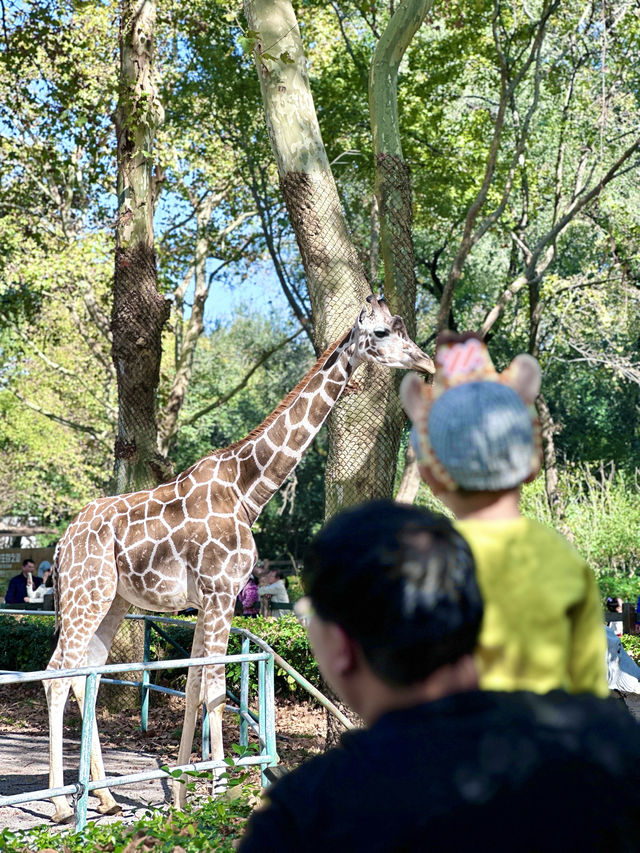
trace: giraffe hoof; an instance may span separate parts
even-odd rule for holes
[[[100,804],[97,808],[98,812],[103,815],[115,815],[121,813],[122,809],[120,805],[116,801],[111,804]]]
[[[70,809],[66,812],[60,811],[56,811],[52,818],[52,821],[57,824],[66,824],[71,822],[74,818],[74,811]]]

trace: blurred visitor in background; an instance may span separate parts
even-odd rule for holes
[[[42,578],[42,583],[36,588],[28,588],[28,599],[30,603],[43,603],[43,610],[53,610],[54,605],[53,592],[53,570],[49,568],[44,571]]]
[[[623,600],[619,597],[608,597],[606,601],[606,608],[609,613],[620,613],[620,619],[618,620],[609,621],[609,626],[618,637],[622,636],[623,632],[623,621],[622,617],[623,607]]]
[[[283,572],[278,569],[271,569],[269,561],[265,560],[263,563],[263,569],[259,576],[259,584],[258,591],[261,605],[260,609],[263,615],[270,615],[270,611],[273,604],[289,604],[289,598],[287,588],[287,582]],[[273,615],[279,618],[284,615],[285,611],[277,608],[273,608]]]
[[[17,604],[24,603],[29,601],[29,592],[38,588],[42,583],[42,579],[38,577],[34,577],[35,569],[35,562],[30,558],[24,558],[22,565],[22,572],[11,579],[5,597],[6,604]]]
[[[260,600],[258,592],[258,583],[256,575],[252,574],[246,584],[238,595],[238,599],[241,605],[241,615],[248,617],[256,617],[260,611]]]

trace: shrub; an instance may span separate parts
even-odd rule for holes
[[[54,622],[54,616],[33,616],[23,617],[6,615],[0,618],[0,669],[11,671],[37,671],[46,669],[53,650]]]
[[[34,616],[22,617],[6,616],[0,619],[0,669],[26,672],[46,669],[53,650],[54,619],[50,616]],[[278,654],[313,684],[320,688],[320,676],[309,646],[306,631],[291,614],[278,619],[267,619],[260,617],[254,619],[238,617],[233,622],[235,627],[244,628],[262,638]],[[189,652],[192,644],[194,622],[185,620],[183,625],[161,626],[168,636]],[[156,633],[152,632],[151,658],[161,660],[179,659],[184,655]],[[298,689],[296,682],[276,665],[276,689],[281,692],[290,692]],[[186,677],[186,669],[155,673],[154,680],[158,683],[175,684]],[[238,693],[240,682],[240,664],[228,664],[227,669],[227,682],[231,690]],[[241,654],[241,637],[231,633],[228,650],[230,654]]]
[[[248,817],[257,799],[257,787],[246,782],[230,789],[230,795],[213,800],[209,798],[188,802],[182,811],[171,809],[150,811],[133,825],[126,825],[121,820],[104,826],[90,822],[82,832],[64,835],[45,827],[23,832],[0,830],[0,849],[5,853],[28,853],[41,850],[80,853],[87,851],[103,851],[144,850],[166,851],[181,850],[185,853],[214,849],[220,853],[231,853],[234,849],[234,842],[241,837]]]
[[[640,635],[625,634],[620,638],[623,646],[629,655],[640,665]]]
[[[616,472],[611,465],[607,474],[603,466],[597,474],[585,467],[573,466],[561,470],[559,487],[565,507],[565,522],[575,547],[583,555],[598,577],[617,578],[622,581],[632,579],[640,565],[640,500],[636,486],[624,472]],[[524,487],[521,506],[523,514],[548,524],[553,524],[544,492],[544,479],[540,475],[534,482]],[[635,601],[637,594],[629,596],[621,595],[626,599]]]

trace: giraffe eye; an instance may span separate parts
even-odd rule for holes
[[[375,328],[374,333],[376,337],[381,339],[386,337],[390,334],[388,329],[376,329]]]

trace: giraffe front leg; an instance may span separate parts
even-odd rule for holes
[[[201,706],[202,682],[202,667],[189,667],[185,692],[185,713],[178,756],[178,765],[191,764],[191,755],[196,722],[198,711]],[[172,785],[174,806],[179,809],[183,809],[186,801],[186,781],[188,777],[184,776],[173,780]]]
[[[209,718],[210,746],[210,755],[213,760],[224,760],[224,751],[222,722],[226,701],[226,678],[224,665],[207,666],[203,676],[204,686],[204,700]],[[217,616],[210,614],[213,623],[212,630],[204,632],[205,656],[226,655],[232,616],[233,601],[234,597],[232,599],[227,612]],[[213,780],[212,795],[216,796],[226,790],[227,785],[226,768],[215,768],[213,772]]]
[[[92,729],[90,763],[90,771],[93,781],[106,778],[96,718],[94,714]],[[105,815],[112,815],[120,813],[122,809],[107,787],[94,789],[92,793],[99,801],[98,812]],[[84,706],[85,684],[84,679],[73,679],[72,688],[82,716],[84,717]]]
[[[202,700],[202,667],[189,667],[185,692],[185,711],[177,764],[181,765],[190,763],[194,735],[197,716]],[[204,623],[202,611],[200,611],[197,618],[191,652],[191,657],[203,657],[203,637]],[[183,809],[186,801],[186,777],[172,781],[173,803],[176,808]]]

